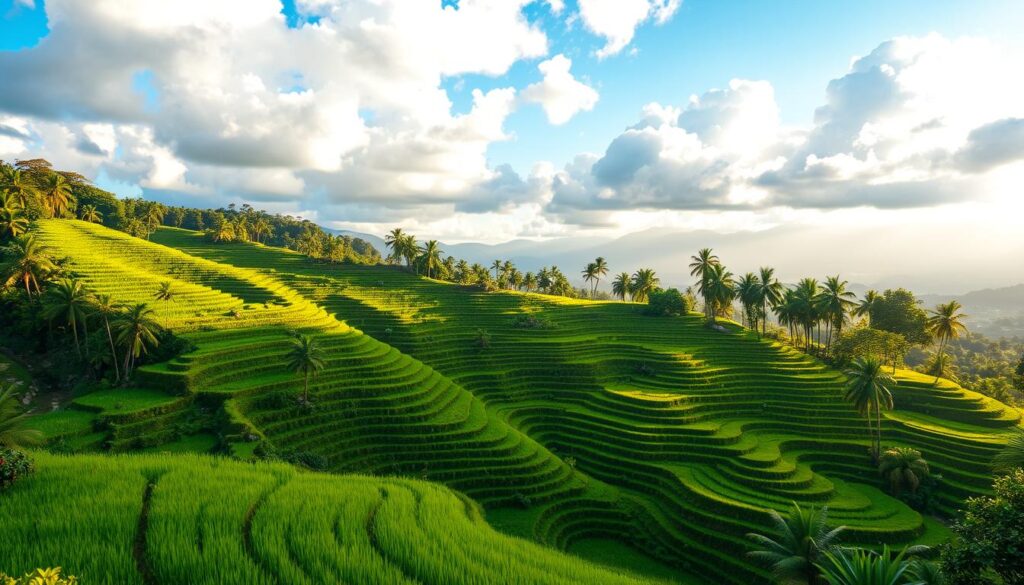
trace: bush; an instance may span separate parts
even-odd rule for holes
[[[474,340],[474,344],[480,349],[486,349],[490,348],[491,344],[491,336],[486,330],[482,329],[478,329]]]
[[[652,291],[649,295],[648,304],[644,311],[645,314],[656,316],[678,316],[687,314],[691,308],[686,299],[677,288],[668,288],[670,289]]]
[[[20,579],[12,577],[0,571],[0,585],[77,585],[79,582],[75,576],[61,576],[62,567],[53,567],[55,568],[38,569],[25,575]]]
[[[555,327],[548,317],[531,314],[522,314],[512,318],[512,327],[524,329],[549,329]]]
[[[8,487],[21,477],[27,475],[33,471],[34,467],[30,458],[23,452],[18,450],[7,448],[0,448],[0,489],[4,489]]]

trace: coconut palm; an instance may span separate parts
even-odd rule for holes
[[[172,301],[176,294],[173,288],[172,282],[163,280],[154,296],[157,300],[166,301]]]
[[[100,223],[102,220],[102,214],[97,209],[95,205],[84,205],[80,210],[80,219],[90,223]]]
[[[803,510],[795,501],[786,519],[774,510],[768,511],[775,529],[772,535],[765,535],[753,533],[747,534],[755,549],[747,553],[747,556],[769,567],[777,581],[784,584],[814,584],[818,582],[819,572],[817,564],[826,555],[836,550],[837,542],[845,527],[828,528],[828,508]]]
[[[654,270],[645,268],[636,271],[633,276],[630,283],[630,291],[633,301],[642,303],[647,301],[650,293],[657,287],[660,281]]]
[[[919,451],[906,447],[894,447],[883,452],[879,461],[879,473],[889,482],[893,495],[897,496],[906,491],[916,493],[921,481],[930,475],[930,468]]]
[[[79,324],[83,327],[86,336],[88,335],[87,324],[87,318],[91,311],[91,295],[78,279],[64,278],[53,284],[47,291],[43,298],[43,305],[42,316],[49,321],[60,320],[71,329],[77,353],[81,356],[81,350],[78,333]]]
[[[111,351],[112,361],[115,371],[115,382],[120,380],[120,369],[118,363],[117,355],[110,323],[112,318],[116,318],[120,314],[121,308],[120,304],[115,303],[110,295],[95,295],[92,299],[92,309],[94,313],[100,315],[103,319]]]
[[[113,324],[117,343],[125,348],[125,357],[123,363],[123,370],[126,378],[130,376],[135,363],[141,356],[159,345],[158,336],[162,330],[161,326],[157,323],[154,317],[154,311],[143,302],[130,307],[125,311],[118,315]]]
[[[823,580],[830,585],[918,585],[918,582],[908,580],[910,563],[906,558],[907,548],[894,557],[886,544],[880,554],[866,549],[840,549],[827,552],[818,564]]]
[[[599,278],[597,274],[597,264],[592,262],[587,264],[585,268],[581,273],[584,281],[591,285],[591,291],[595,290],[593,282]]]
[[[304,382],[303,399],[307,403],[309,399],[308,394],[309,378],[316,375],[325,368],[324,354],[317,341],[312,337],[305,335],[296,336],[288,356],[287,368],[303,377]]]
[[[855,294],[847,290],[848,281],[840,280],[838,276],[827,277],[817,300],[819,311],[826,323],[827,328],[826,345],[826,354],[830,350],[833,330],[837,338],[841,334],[843,326],[847,321],[847,315],[855,306]]]
[[[597,257],[594,262],[595,268],[595,284],[592,293],[596,293],[596,290],[599,285],[602,278],[608,274],[609,269],[607,261],[602,257]]]
[[[503,266],[503,262],[500,260],[494,260],[491,265],[490,269],[494,270],[494,277],[495,281],[498,281],[500,277],[500,272]]]
[[[52,173],[42,183],[41,193],[44,206],[51,217],[64,217],[68,212],[73,200],[73,196],[70,185],[62,174]]]
[[[265,236],[269,235],[272,231],[272,227],[269,221],[265,217],[259,216],[253,224],[251,229],[253,234],[259,243],[265,243]]]
[[[718,309],[730,306],[735,296],[733,274],[720,263],[716,263],[710,266],[703,282],[705,301],[711,305],[711,322],[716,324],[716,317]]]
[[[627,296],[631,295],[631,284],[630,275],[623,271],[616,276],[612,283],[612,289],[613,295],[617,296],[620,300],[625,301]]]
[[[777,306],[782,302],[784,291],[782,284],[774,277],[774,269],[769,267],[761,267],[758,275],[759,281],[759,289],[758,294],[761,304],[762,334],[766,334],[767,312],[769,307],[773,308]]]
[[[385,236],[384,240],[386,245],[391,251],[388,257],[388,261],[394,263],[400,262],[404,255],[403,252],[403,243],[405,239],[405,234],[401,228],[395,228]]]
[[[427,273],[427,278],[432,278],[438,269],[442,267],[442,263],[441,256],[443,253],[437,240],[429,240],[424,246],[420,248],[420,258]]]
[[[21,208],[16,205],[12,197],[9,202],[4,202],[4,205],[0,206],[0,239],[15,238],[25,233],[28,229],[29,223],[28,219],[24,216]]]
[[[931,315],[926,322],[926,330],[939,342],[938,355],[943,355],[946,345],[950,339],[954,339],[968,330],[963,322],[967,315],[961,312],[962,307],[958,301],[953,300],[947,303],[939,303],[934,310],[930,310]],[[935,380],[938,381],[938,375]]]
[[[38,444],[42,441],[42,434],[38,431],[26,427],[29,415],[21,412],[19,402],[15,393],[15,386],[11,384],[6,386],[0,386],[0,447],[6,447],[13,448]]]
[[[743,309],[743,314],[748,326],[758,332],[758,325],[757,321],[760,302],[760,294],[761,290],[759,277],[752,272],[748,272],[735,283],[735,296],[738,298]]]
[[[720,263],[719,259],[709,247],[699,250],[698,254],[691,257],[692,261],[689,266],[691,270],[690,275],[699,278],[698,291],[704,299],[704,310],[706,319],[711,320],[713,317],[713,304],[708,301],[708,296],[705,290],[706,289],[707,277],[712,266]]]
[[[406,263],[407,268],[413,268],[415,259],[419,252],[419,247],[415,236],[408,234],[403,237],[401,245],[402,255]]]
[[[881,410],[893,408],[893,397],[892,390],[896,383],[894,379],[884,371],[882,362],[874,357],[856,358],[845,373],[848,378],[844,398],[853,405],[860,414],[868,418],[869,433],[873,432],[872,458],[877,462],[879,456],[881,437]],[[874,424],[871,420],[874,415]]]
[[[56,266],[46,254],[46,248],[36,240],[33,234],[27,233],[16,238],[2,250],[5,261],[0,267],[0,275],[3,279],[4,286],[9,287],[19,283],[23,285],[27,294],[31,296],[33,288],[37,293],[41,293],[40,283],[56,270]]]
[[[24,208],[28,207],[30,199],[37,194],[37,190],[28,176],[18,169],[12,166],[4,165],[2,167],[3,171],[0,183],[16,201],[19,207]]]
[[[802,327],[805,341],[805,351],[810,353],[811,345],[811,338],[814,328],[820,321],[820,314],[818,301],[820,290],[817,280],[812,278],[805,278],[800,280],[793,290],[793,296],[790,300],[794,303],[791,308],[792,316],[798,326]]]
[[[1018,427],[1010,437],[1006,445],[993,459],[993,465],[996,472],[1003,473],[1008,473],[1016,468],[1024,468],[1024,428]]]
[[[867,317],[869,327],[871,324],[871,312],[876,307],[878,302],[881,298],[881,295],[876,291],[872,289],[865,292],[864,296],[859,303],[853,310],[853,314],[858,317]]]

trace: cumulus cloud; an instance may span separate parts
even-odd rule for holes
[[[601,58],[617,54],[631,42],[637,28],[646,21],[652,19],[658,24],[666,23],[678,9],[682,0],[579,0],[579,15],[588,30],[606,39],[606,45],[595,53]]]
[[[1003,74],[1013,69],[1013,60],[994,45],[974,39],[951,40],[933,35],[921,38],[899,38],[883,43],[868,55],[854,60],[848,72],[828,84],[825,103],[816,111],[813,124],[806,128],[782,127],[771,84],[764,81],[733,80],[727,89],[709,91],[679,107],[651,104],[644,108],[640,121],[612,140],[603,155],[582,155],[555,176],[551,209],[568,222],[599,226],[615,211],[630,210],[736,210],[778,207],[832,209],[864,206],[888,209],[923,207],[968,200],[986,191],[986,171],[1024,158],[1024,86],[1015,76]]]
[[[541,104],[550,123],[556,125],[564,124],[579,112],[592,110],[599,98],[597,91],[574,78],[570,71],[572,61],[560,53],[549,60],[541,62],[538,67],[543,77],[542,81],[528,86],[522,93],[521,97],[525,102]]]

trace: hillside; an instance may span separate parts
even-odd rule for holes
[[[80,221],[41,221],[40,236],[92,288],[123,301],[150,301],[161,321],[195,344],[196,349],[166,364],[144,367],[137,379],[141,388],[105,390],[79,399],[75,407],[40,419],[78,448],[178,450],[212,446],[208,438],[222,433],[237,456],[248,456],[262,437],[282,449],[323,457],[330,471],[410,475],[443,483],[479,501],[492,524],[547,544],[570,549],[583,539],[616,537],[715,583],[748,583],[766,575],[746,561],[744,533],[768,527],[767,509],[785,510],[791,501],[830,507],[832,521],[850,526],[847,542],[868,545],[940,542],[947,529],[883,493],[867,452],[866,424],[841,398],[842,375],[802,354],[730,325],[728,335],[706,329],[698,316],[669,319],[642,316],[634,303],[580,301],[511,292],[487,293],[420,278],[396,268],[315,264],[295,252],[251,244],[210,244],[195,232],[162,228],[147,242]],[[997,402],[944,381],[934,388],[929,380],[908,372],[900,374],[896,409],[883,421],[883,444],[917,447],[943,479],[937,495],[937,511],[949,517],[966,497],[989,490],[989,461],[1021,415]],[[328,368],[310,384],[316,407],[300,409],[290,397],[302,383],[282,365],[292,329],[314,333],[328,351]],[[171,280],[178,293],[173,301],[151,301],[160,282]],[[489,335],[487,348],[477,343],[481,328]]]
[[[223,584],[324,583],[394,584],[520,583],[524,584],[641,583],[641,578],[604,569],[570,556],[489,529],[477,506],[464,496],[423,481],[305,473],[285,464],[250,464],[203,456],[56,456],[36,452],[38,471],[0,497],[0,521],[4,534],[0,565],[15,573],[58,560],[88,585],[121,585],[151,583]]]

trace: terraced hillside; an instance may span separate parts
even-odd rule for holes
[[[842,375],[805,356],[734,328],[731,335],[704,329],[699,318],[665,319],[641,316],[634,304],[586,302],[515,293],[484,293],[413,276],[395,268],[315,265],[287,251],[244,245],[215,246],[188,232],[167,229],[156,236],[157,241],[200,256],[236,266],[271,269],[280,280],[350,324],[427,363],[486,402],[488,409],[547,447],[575,461],[578,471],[615,487],[615,507],[629,515],[629,535],[647,549],[722,582],[748,582],[761,573],[744,562],[744,532],[763,529],[766,509],[784,510],[790,501],[829,506],[832,518],[851,527],[849,539],[868,544],[941,541],[947,534],[942,526],[883,494],[867,453],[864,422],[841,398]],[[987,491],[990,480],[988,463],[1009,428],[1020,423],[1018,411],[944,381],[937,385],[908,372],[901,374],[896,409],[884,422],[884,443],[919,448],[942,479],[937,508],[950,516],[966,496]],[[597,513],[553,506],[535,506],[528,530],[540,540],[564,546],[586,530]],[[536,315],[541,327],[516,327],[512,320],[519,315]],[[480,350],[473,341],[481,327],[491,335],[491,347]]]
[[[38,470],[0,497],[0,524],[3,528],[0,568],[16,574],[59,561],[65,570],[89,585],[340,583],[363,584],[462,584],[495,583],[548,584],[597,583],[622,584],[652,582],[634,575],[598,567],[580,559],[493,531],[485,522],[476,503],[436,484],[413,480],[304,473],[284,464],[250,464],[203,456],[112,456],[94,455],[58,456],[36,453]]]

